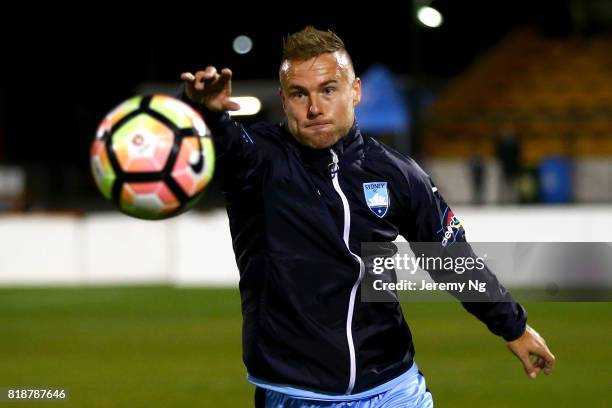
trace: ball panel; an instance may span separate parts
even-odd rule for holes
[[[121,210],[128,214],[139,218],[150,219],[156,219],[165,218],[179,208],[180,203],[163,181],[157,181],[153,182],[138,182],[124,183],[120,195],[120,206]]]
[[[149,108],[163,115],[176,125],[179,128],[195,128],[199,136],[209,135],[209,132],[201,116],[187,104],[181,101],[171,97],[163,95],[155,95],[152,99]]]
[[[142,113],[132,118],[117,130],[113,136],[113,141],[112,146],[122,170],[126,172],[157,172],[162,170],[171,152],[174,141],[174,133],[165,125],[149,115]]]
[[[172,172],[172,176],[189,197],[193,197],[203,190],[210,181],[212,177],[212,170],[214,167],[214,151],[209,138],[186,137],[182,141],[177,159]]]
[[[215,160],[216,158],[213,141],[210,137],[200,137],[202,147],[205,157],[205,163],[204,176],[207,184],[212,180],[215,166]]]
[[[116,177],[116,175],[109,160],[108,155],[106,151],[104,142],[101,140],[95,140],[90,150],[91,162],[91,167],[95,182],[102,193],[106,198],[110,200],[112,196],[112,187]]]
[[[116,125],[119,121],[129,114],[135,111],[139,108],[142,98],[141,96],[135,96],[123,102],[117,106],[110,112],[107,114],[100,124],[97,130],[96,134],[96,138],[102,138],[104,134],[111,131],[112,127]]]
[[[205,184],[204,176],[204,157],[199,147],[198,140],[194,137],[183,138],[177,159],[172,172],[172,176],[188,196],[192,196],[203,188]]]

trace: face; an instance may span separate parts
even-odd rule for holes
[[[321,149],[330,147],[347,134],[354,122],[354,110],[361,98],[361,82],[355,76],[349,59],[345,52],[338,51],[333,53],[325,53],[306,61],[287,60],[282,63],[280,74],[280,94],[284,110],[288,120],[288,127],[291,134],[302,144],[315,149]]]

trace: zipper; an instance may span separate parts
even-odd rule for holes
[[[355,348],[352,331],[352,324],[356,294],[357,289],[363,277],[365,269],[364,265],[360,257],[351,251],[349,245],[350,223],[350,208],[346,197],[339,184],[338,177],[339,166],[338,165],[338,156],[334,150],[330,149],[332,156],[332,162],[329,167],[332,178],[333,187],[340,197],[343,205],[344,217],[343,239],[348,251],[359,264],[360,268],[358,278],[352,288],[350,295],[346,324],[346,332],[350,358],[350,376],[346,394],[350,394],[353,390],[356,378],[356,361]]]

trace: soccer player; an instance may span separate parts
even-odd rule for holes
[[[355,118],[355,108],[361,97],[361,83],[354,73],[352,61],[341,39],[334,33],[309,27],[286,38],[280,69],[280,97],[287,120],[276,124],[260,123],[247,127],[231,120],[227,112],[240,108],[230,97],[232,72],[227,68],[217,71],[212,65],[201,71],[180,75],[185,86],[182,98],[200,110],[212,132],[217,155],[217,173],[225,196],[235,254],[239,270],[243,320],[243,356],[250,382],[256,385],[255,407],[433,407],[432,397],[414,359],[413,339],[398,302],[362,302],[359,289],[365,270],[360,254],[362,242],[392,242],[400,234],[410,242],[432,242],[448,245],[447,230],[452,229],[452,241],[465,242],[465,230],[448,216],[450,210],[428,176],[414,161],[361,132]],[[520,359],[528,376],[534,379],[540,371],[549,374],[555,361],[543,338],[526,324],[527,314],[488,270],[483,276],[492,291],[499,295],[496,302],[463,302],[464,307],[505,340],[509,349]],[[380,183],[379,207],[370,208],[364,197],[368,183]]]

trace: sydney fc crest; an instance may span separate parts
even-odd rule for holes
[[[376,215],[381,218],[387,214],[389,206],[389,195],[387,186],[387,182],[370,182],[368,183],[363,183],[363,189],[365,197],[365,200],[370,210]]]

